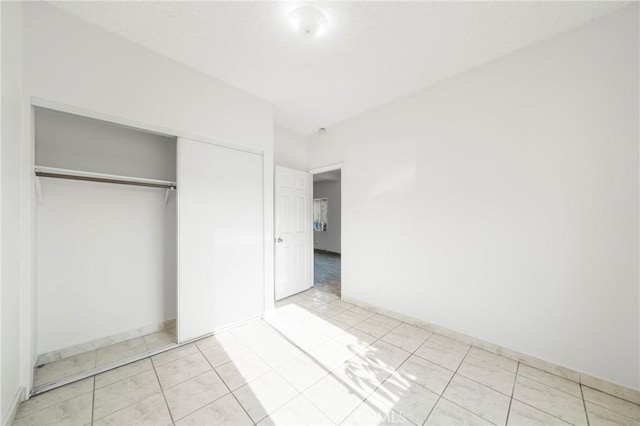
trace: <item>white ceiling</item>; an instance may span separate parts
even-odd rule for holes
[[[321,37],[312,39],[294,33],[289,26],[288,13],[305,3],[283,2],[53,2],[56,6],[94,24],[168,57],[172,58],[274,104],[277,123],[299,133],[309,134],[321,127],[328,127],[355,115],[403,96],[443,79],[559,33],[624,6],[618,2],[390,2],[313,2],[327,17],[330,29]]]

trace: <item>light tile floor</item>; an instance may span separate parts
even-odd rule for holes
[[[538,424],[561,425],[640,425],[640,406],[448,338],[343,302],[333,295],[313,289],[278,303],[276,312],[265,321],[258,321],[128,365],[41,395],[22,403],[14,426],[55,424],[76,425],[326,425],[337,424],[360,425],[390,424],[417,425],[491,424],[528,425]]]
[[[83,353],[52,362],[39,366],[34,369],[34,385],[38,386],[50,383],[56,380],[78,374],[106,364],[124,359],[175,342],[176,338],[175,328],[167,328],[167,329],[132,339],[124,341],[95,350]]]

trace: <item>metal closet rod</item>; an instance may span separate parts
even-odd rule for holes
[[[153,182],[149,182],[134,180],[127,180],[125,179],[93,176],[86,176],[48,171],[43,171],[36,169],[34,174],[39,177],[44,177],[64,179],[73,180],[86,181],[117,184],[148,187],[168,189],[176,189],[176,184],[171,183]]]

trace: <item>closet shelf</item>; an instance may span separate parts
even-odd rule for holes
[[[44,177],[65,179],[97,182],[119,184],[169,189],[176,189],[177,185],[175,182],[160,180],[140,178],[99,173],[75,170],[58,168],[43,166],[35,166],[35,175],[39,177]]]

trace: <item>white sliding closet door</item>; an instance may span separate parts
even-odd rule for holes
[[[179,249],[178,290],[178,340],[182,342],[209,333],[226,326],[256,317],[262,314],[264,304],[263,163],[263,156],[255,154],[181,138],[178,142],[178,245]]]

